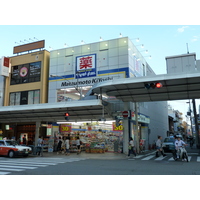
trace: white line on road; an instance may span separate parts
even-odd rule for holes
[[[155,159],[156,160],[162,160],[166,158],[166,157],[161,156]]]
[[[134,158],[140,158],[146,156],[144,155],[138,155]]]
[[[0,166],[0,172],[1,170],[6,171],[24,171],[24,169],[14,169],[10,168],[12,169],[5,168],[1,168]]]
[[[8,165],[0,165],[0,167],[14,168],[28,169],[35,169],[38,167],[34,167],[22,166],[10,165],[12,166]],[[7,170],[8,170],[8,169],[7,168]]]
[[[200,157],[197,157],[197,162],[200,162]]]
[[[150,155],[152,156],[149,156],[145,158],[141,159],[144,160],[149,160],[154,157],[156,156],[154,155]]]
[[[41,165],[37,163],[36,164],[26,163],[22,164],[22,163],[11,162],[7,161],[3,161],[3,162],[0,163],[3,164],[11,164],[20,165],[24,166],[25,165],[39,167],[45,167],[49,165],[45,165],[41,164]]]
[[[5,175],[10,173],[12,172],[0,172],[0,175]]]

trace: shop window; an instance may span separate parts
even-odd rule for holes
[[[79,87],[78,91],[74,88],[66,88],[57,90],[57,102],[61,102],[70,101],[78,100],[80,99],[80,95],[81,93],[83,98],[84,97],[91,87],[92,86],[85,86],[83,87]]]
[[[33,91],[27,91],[12,93],[10,93],[10,105],[18,105],[35,104],[39,104],[40,102],[40,92],[39,90],[35,90]]]

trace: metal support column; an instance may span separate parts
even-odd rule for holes
[[[137,102],[133,103],[135,104],[135,118],[136,124],[135,129],[136,143],[136,150],[138,154],[139,152],[139,143],[138,128],[138,106]]]

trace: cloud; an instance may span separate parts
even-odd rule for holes
[[[199,40],[199,36],[193,36],[193,39],[192,37],[191,42],[195,42]]]
[[[177,29],[177,30],[179,33],[183,33],[187,27],[188,28],[190,27],[188,26],[182,26],[182,27]]]

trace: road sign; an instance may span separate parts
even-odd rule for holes
[[[123,111],[122,114],[124,118],[129,117],[129,111]]]

